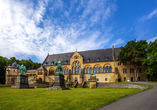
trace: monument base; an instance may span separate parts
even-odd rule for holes
[[[11,86],[12,89],[27,88],[29,88],[28,80],[28,76],[26,75],[21,74],[17,75],[17,81],[15,85],[16,86]]]
[[[90,76],[89,88],[92,89],[92,88],[96,88],[96,82],[97,84],[96,80],[96,76]]]
[[[60,74],[56,74],[55,77],[55,81],[53,85],[53,87],[50,87],[46,89],[48,90],[62,90],[69,89],[65,87],[64,79],[64,75]]]

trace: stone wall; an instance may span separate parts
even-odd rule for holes
[[[127,84],[123,84],[109,83],[97,83],[97,88],[133,88],[146,89],[149,87],[147,86],[141,85]]]

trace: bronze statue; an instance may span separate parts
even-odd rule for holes
[[[57,69],[56,73],[62,74],[63,69],[61,63],[60,59],[59,61],[54,63],[57,65]]]
[[[18,63],[17,67],[18,67],[20,71],[19,75],[22,74],[22,69],[24,72],[24,76],[27,70],[25,66],[24,67],[22,63],[21,67]]]

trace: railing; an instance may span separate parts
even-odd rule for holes
[[[74,85],[74,87],[75,89],[78,83],[78,81],[76,81]]]
[[[82,89],[84,87],[85,83],[85,81],[83,81],[82,84]]]
[[[46,77],[48,78],[53,81],[55,81],[53,79],[48,76]]]

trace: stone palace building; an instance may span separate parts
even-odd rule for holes
[[[130,81],[130,82],[135,80],[135,73],[134,66],[129,63],[130,62],[125,63],[121,63],[117,61],[118,55],[120,51],[120,48],[115,48],[114,47],[107,49],[93,50],[77,52],[77,51],[69,53],[54,54],[50,55],[48,54],[41,66],[41,67],[36,70],[27,70],[26,74],[28,75],[28,80],[30,84],[32,80],[37,73],[37,80],[41,81],[42,82],[53,82],[54,80],[57,66],[55,64],[56,61],[61,60],[61,64],[62,64],[65,81],[74,84],[77,80],[78,84],[82,84],[84,82],[88,82],[90,77],[90,72],[95,73],[97,82],[123,82]],[[17,62],[12,63],[14,64],[8,66],[6,69],[6,84],[15,84],[17,75],[19,72],[19,70],[17,66]],[[141,66],[139,70],[139,75],[138,80],[146,80],[147,76],[143,74],[145,71],[145,67]]]

